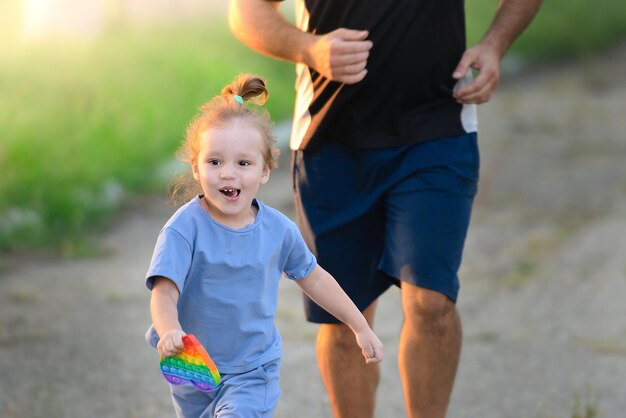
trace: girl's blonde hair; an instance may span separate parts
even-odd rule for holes
[[[220,95],[213,98],[201,106],[198,113],[191,121],[187,128],[184,140],[177,152],[178,159],[191,165],[196,163],[199,155],[201,134],[208,129],[224,127],[228,123],[232,121],[241,121],[248,123],[259,131],[263,140],[263,152],[264,161],[268,168],[272,169],[277,167],[279,151],[275,146],[276,142],[273,131],[273,125],[267,111],[256,106],[252,107],[244,104],[250,102],[259,106],[265,103],[269,95],[265,82],[261,77],[248,74],[241,74],[230,84],[223,88]],[[197,183],[190,178],[178,178],[174,183],[171,189],[172,198],[177,204],[192,197],[198,190]]]

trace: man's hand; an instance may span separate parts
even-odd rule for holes
[[[316,70],[325,77],[338,82],[349,84],[353,84],[363,80],[367,73],[367,62],[373,43],[367,39],[369,32],[340,28],[327,34],[316,36],[315,41],[310,44],[305,53],[305,63]]]
[[[478,104],[486,102],[490,99],[498,84],[500,75],[500,61],[514,41],[530,23],[537,12],[543,0],[501,0],[494,20],[480,43],[465,52],[453,74],[454,79],[461,80],[470,68],[478,70],[479,74],[473,82],[455,89],[453,96],[462,104]]]
[[[482,42],[465,51],[458,65],[453,74],[453,77],[458,80],[462,79],[470,68],[478,70],[478,76],[470,83],[455,89],[453,95],[459,103],[468,104],[479,104],[487,102],[491,97],[499,83],[500,73],[500,63],[501,57],[495,48],[486,42]]]

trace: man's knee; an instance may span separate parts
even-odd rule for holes
[[[318,344],[321,341],[326,342],[336,345],[346,346],[351,348],[358,347],[352,330],[348,326],[343,323],[339,323],[335,324],[320,324],[318,331]],[[372,329],[374,325],[374,319],[377,305],[377,301],[373,301],[362,313]]]
[[[346,325],[342,323],[337,324],[321,324],[318,331],[318,345],[320,342],[324,345],[333,345],[337,349],[351,349],[358,348],[358,345],[356,344],[354,335],[351,329]]]
[[[456,305],[444,294],[431,290],[404,283],[402,285],[402,301],[405,320],[410,323],[421,328],[425,327],[435,332],[442,331],[446,326],[448,320],[456,315]]]

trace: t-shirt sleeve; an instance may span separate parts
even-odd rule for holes
[[[302,236],[297,227],[294,223],[290,223],[286,238],[285,245],[289,250],[286,259],[283,272],[289,279],[295,280],[299,280],[308,276],[317,264],[316,258],[308,248]]]
[[[161,231],[157,240],[149,268],[146,277],[146,285],[148,289],[152,290],[155,278],[159,276],[165,277],[173,281],[177,286],[179,291],[182,291],[186,276],[190,268],[192,255],[192,248],[189,242],[178,232],[168,227]]]

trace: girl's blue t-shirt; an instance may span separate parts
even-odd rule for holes
[[[174,281],[180,292],[178,307],[179,320],[184,332],[196,335],[222,373],[242,373],[281,356],[282,340],[274,321],[277,304],[279,280],[283,274],[294,281],[306,277],[316,265],[316,259],[307,247],[295,223],[278,211],[255,199],[258,210],[255,222],[237,231],[218,223],[201,207],[199,195],[180,208],[169,220],[160,232],[146,278],[146,285],[151,291],[155,277],[162,276]],[[155,348],[160,338],[152,325],[145,337]]]

